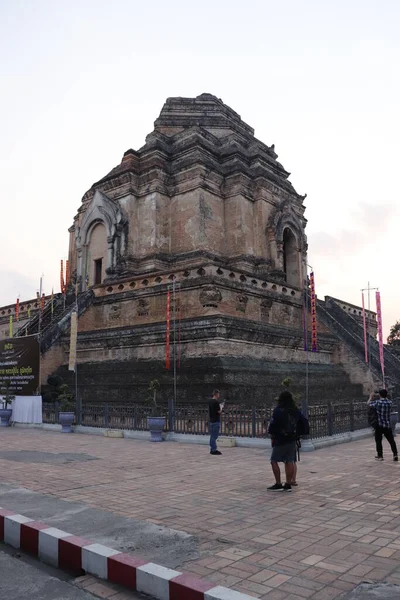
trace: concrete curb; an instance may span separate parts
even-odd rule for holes
[[[0,541],[29,554],[52,566],[79,574],[84,572],[123,586],[134,591],[142,592],[158,600],[254,600],[254,597],[215,584],[153,563],[71,534],[0,507]]]

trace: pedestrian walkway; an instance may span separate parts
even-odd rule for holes
[[[363,582],[386,582],[400,586],[400,465],[392,462],[387,448],[384,463],[375,462],[373,438],[302,454],[298,477],[299,485],[292,493],[267,493],[266,489],[273,481],[266,450],[226,448],[221,456],[211,456],[205,446],[172,443],[154,444],[143,441],[116,439],[87,435],[70,435],[33,429],[0,429],[0,463],[2,481],[60,499],[107,511],[122,517],[142,520],[196,536],[196,552],[191,548],[190,561],[181,557],[175,567],[256,597],[271,600],[332,600],[353,589]],[[159,548],[147,548],[148,553],[159,554]],[[1,503],[5,506],[6,494],[1,496]],[[90,537],[96,540],[96,530]]]

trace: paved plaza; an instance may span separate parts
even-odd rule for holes
[[[146,522],[145,527],[164,527],[194,536],[182,555],[175,554],[174,567],[259,598],[270,600],[332,600],[348,593],[364,582],[400,585],[400,464],[393,463],[387,449],[384,463],[375,462],[373,438],[302,454],[298,477],[299,485],[292,493],[268,493],[265,488],[273,482],[266,450],[235,448],[222,449],[222,456],[210,456],[207,446],[166,442],[161,444],[80,434],[68,435],[36,429],[9,428],[0,430],[0,464],[3,485],[9,485],[9,491],[0,494],[0,505],[38,519],[40,510],[27,492],[23,492],[25,501],[33,503],[31,509],[5,505],[12,501],[11,489],[24,488],[56,501],[68,501],[72,513],[88,508],[106,512],[110,518]],[[170,565],[168,548],[162,563],[158,543],[154,548],[146,547],[147,558],[157,557],[160,564]],[[97,541],[97,528],[94,524],[91,539]]]

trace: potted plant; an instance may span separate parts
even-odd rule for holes
[[[59,394],[57,400],[60,406],[59,417],[59,421],[62,426],[62,433],[71,433],[72,429],[71,427],[73,422],[75,418],[75,406],[73,401],[73,397],[71,393],[67,384],[62,384],[59,388]]]
[[[156,416],[160,414],[160,410],[157,403],[157,393],[160,389],[160,385],[159,380],[155,379],[150,381],[149,388],[149,396],[147,400],[151,407],[151,414],[147,420],[148,426],[151,436],[151,442],[159,442],[163,441],[162,434],[165,427],[166,421],[166,416]]]
[[[0,410],[0,426],[5,427],[9,426],[12,413],[12,408],[8,408],[8,407],[16,397],[10,393],[9,388],[9,383],[7,383],[6,388],[6,392],[2,399],[3,406]]]

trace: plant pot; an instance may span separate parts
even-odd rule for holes
[[[151,435],[151,442],[163,442],[162,433],[165,427],[166,421],[166,416],[163,417],[148,417],[147,421],[149,430]]]
[[[67,411],[69,412],[59,412],[59,421],[62,427],[62,432],[65,433],[72,433],[72,429],[71,427],[73,422],[75,418],[75,413],[73,412]]]
[[[0,409],[0,426],[3,427],[7,427],[9,426],[9,422],[12,414],[12,409],[9,409],[4,408]]]

